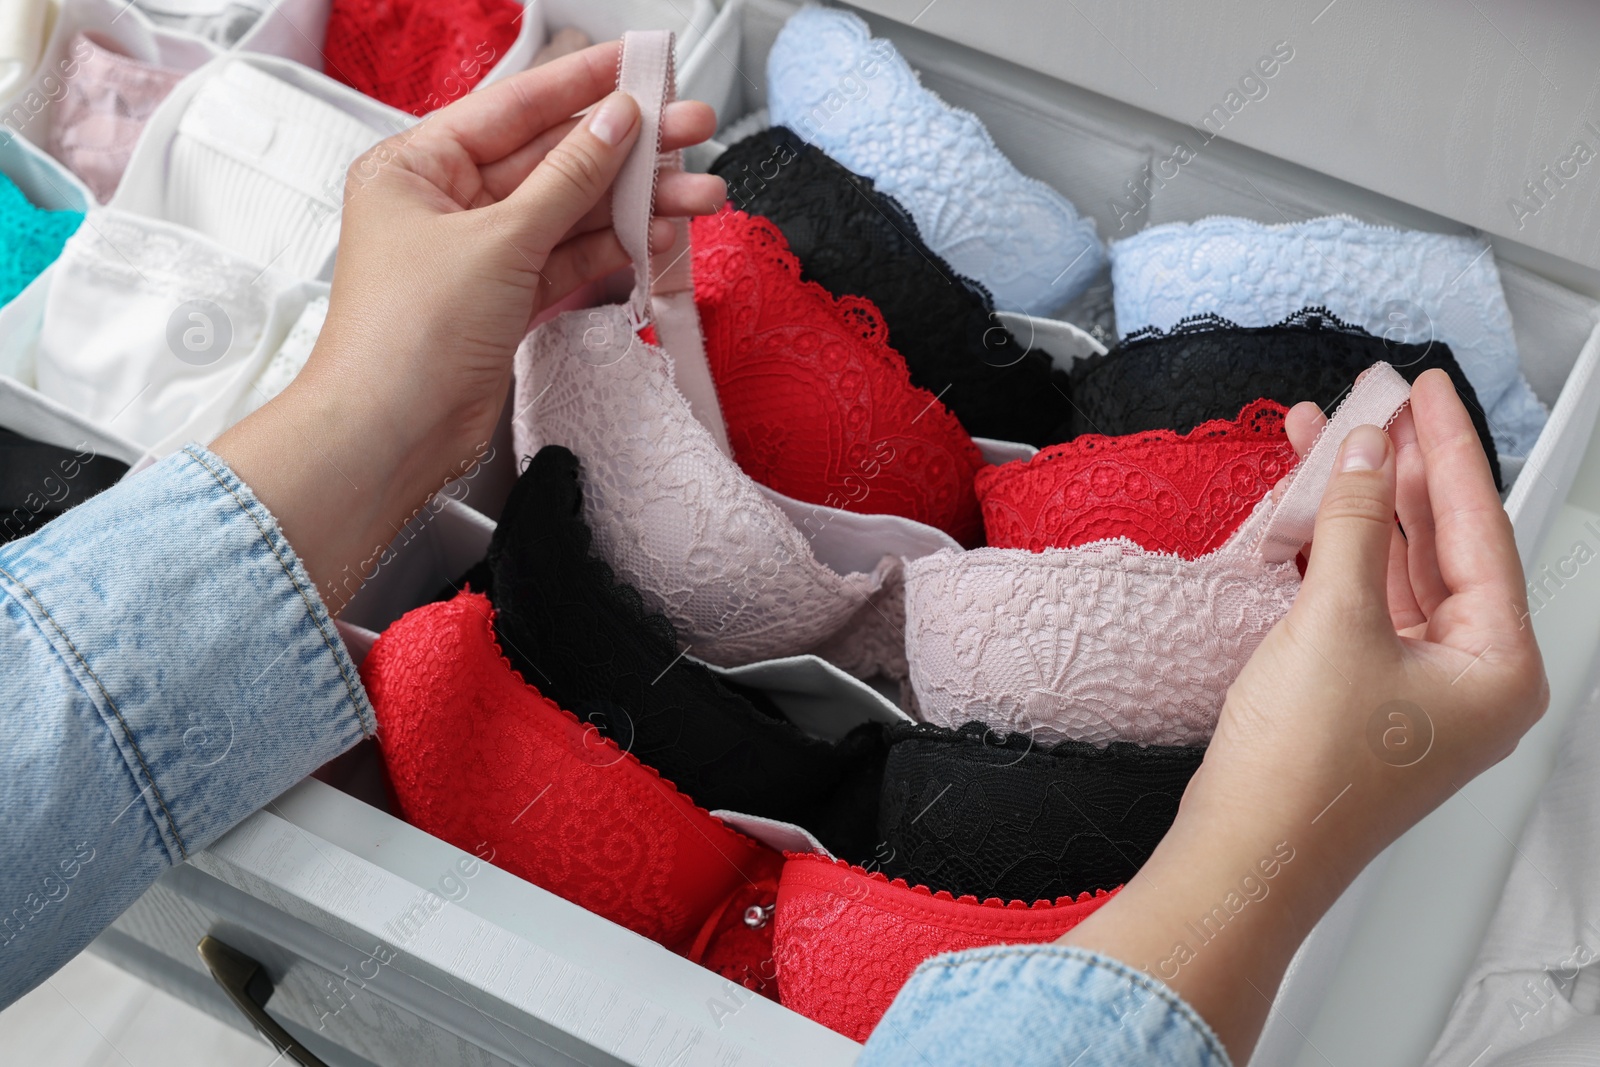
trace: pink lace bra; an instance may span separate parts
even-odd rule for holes
[[[857,675],[905,676],[898,621],[900,559],[879,555],[864,569],[840,573],[819,561],[805,532],[734,463],[725,450],[698,331],[687,256],[667,253],[653,292],[647,237],[656,172],[661,110],[674,92],[670,33],[628,34],[618,84],[641,102],[641,136],[615,184],[613,215],[617,232],[636,264],[636,284],[628,303],[567,312],[534,329],[517,352],[513,431],[516,453],[529,457],[548,444],[560,444],[576,454],[585,468],[584,517],[594,535],[594,551],[643,596],[649,609],[668,616],[692,655],[723,667],[813,651]],[[654,323],[666,348],[638,339],[640,327]]]
[[[910,685],[921,719],[953,729],[977,719],[1000,731],[1028,733],[1041,742],[1070,739],[1100,744],[1121,740],[1157,745],[1194,745],[1208,741],[1229,686],[1269,629],[1288,611],[1301,580],[1294,557],[1310,536],[1321,496],[1343,437],[1358,424],[1388,425],[1409,399],[1409,384],[1386,363],[1377,363],[1359,381],[1275,501],[1267,494],[1220,549],[1191,560],[1142,548],[1125,538],[1042,552],[988,547],[965,553],[944,550],[906,565],[906,646]]]
[[[56,116],[49,132],[49,151],[83,180],[101,204],[107,202],[118,185],[146,121],[182,77],[184,73],[142,63],[105,46],[86,34],[77,34],[69,49],[78,60],[77,76],[66,80]]]

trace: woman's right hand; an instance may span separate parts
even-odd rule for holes
[[[1239,1064],[1247,1061],[1288,961],[1316,921],[1377,853],[1484,769],[1508,755],[1548,703],[1548,687],[1529,619],[1522,571],[1510,524],[1471,420],[1444,371],[1426,371],[1413,386],[1410,405],[1389,432],[1360,426],[1346,438],[1320,505],[1303,584],[1289,613],[1272,629],[1230,689],[1203,764],[1185,793],[1176,822],[1150,859],[1118,896],[1061,940],[1121,959],[1165,981],[1208,1021]],[[1317,406],[1302,404],[1290,412],[1290,439],[1303,456],[1324,423]]]
[[[1317,822],[1318,852],[1342,885],[1394,839],[1479,773],[1508,755],[1545,709],[1549,692],[1527,610],[1526,589],[1510,520],[1501,502],[1477,434],[1446,373],[1434,369],[1419,377],[1405,409],[1387,433],[1361,426],[1346,441],[1318,514],[1304,582],[1290,613],[1272,630],[1231,688],[1197,786],[1196,800],[1275,809]],[[1290,412],[1288,432],[1298,454],[1305,455],[1326,421],[1316,404],[1302,403]]]

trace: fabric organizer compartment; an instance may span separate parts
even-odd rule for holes
[[[482,500],[478,478],[486,476],[486,465],[463,472],[415,514],[392,544],[381,547],[354,573],[341,574],[325,599],[343,609],[336,623],[358,664],[382,630],[404,614],[442,595],[458,593],[461,576],[485,557],[496,522],[471,507]],[[805,731],[823,740],[835,740],[859,722],[911,722],[910,717],[878,691],[815,655],[797,655],[726,668],[707,663],[707,668],[724,678],[762,690]]]
[[[87,34],[93,43],[121,54],[129,61],[183,75],[192,72],[227,50],[209,39],[154,23],[134,4],[120,0],[64,0],[35,69],[14,90],[0,97],[0,119],[12,133],[20,134],[42,148],[50,144],[63,99],[70,93],[87,57],[75,48],[78,34]],[[258,22],[234,45],[235,50],[277,55],[321,70],[321,40],[326,21],[328,0],[278,0],[268,3]]]
[[[287,383],[308,356],[326,306],[327,284],[299,280],[228,252],[191,230],[105,208],[95,210],[63,250],[62,257],[0,313],[0,373],[141,448],[139,468],[193,440],[209,441]]]
[[[184,75],[200,67],[219,53],[209,42],[154,26],[134,8],[119,0],[65,0],[39,62],[29,79],[0,103],[0,119],[8,129],[47,151],[58,137],[57,123],[69,95],[81,91],[80,79],[91,51],[79,42],[79,34],[87,35],[90,45],[119,54],[134,63]]]
[[[222,55],[179,85],[151,118],[110,206],[129,213],[170,221],[198,230],[239,254],[296,276],[330,281],[347,169],[357,156],[381,140],[409,128],[416,120],[298,64],[268,56]]]
[[[1193,129],[898,23],[866,15],[875,36],[887,36],[919,74],[922,83],[951,105],[977,114],[995,142],[1024,173],[1048,182],[1097,222],[1101,237],[1112,242],[1147,225],[1230,213],[1272,224],[1343,213],[1376,224],[1453,233],[1474,232],[1445,218],[1242,146],[1217,140],[1183,167],[1180,176],[1160,184],[1149,175]],[[1563,444],[1587,436],[1600,409],[1600,303],[1496,254],[1523,372],[1551,416],[1528,458],[1506,497],[1524,564],[1528,565],[1576,472],[1581,452]],[[783,0],[730,0],[727,11],[737,10],[738,46],[706,60],[713,73],[699,84],[727,86],[726,94],[709,99],[724,127],[766,106],[766,55],[786,19],[800,6]],[[1103,341],[1142,325],[1113,322],[1108,276],[1064,312],[1064,317]],[[689,167],[702,170],[722,147],[717,144],[687,155]],[[849,86],[841,85],[839,107],[849,107]]]
[[[686,4],[668,0],[628,0],[606,4],[587,3],[580,0],[527,0],[518,36],[510,49],[498,59],[477,86],[479,90],[528,68],[537,52],[561,29],[572,27],[581,31],[594,43],[616,39],[626,30],[671,30],[677,34],[676,52],[679,85],[684,99],[700,99],[699,93],[719,93],[718,85],[701,86],[702,70],[707,66],[704,53],[715,53],[720,43],[737,37],[731,26],[733,15],[725,9],[720,12],[713,0],[690,0]]]
[[[215,52],[236,51],[283,57],[316,70],[322,70],[322,53],[330,0],[134,0],[131,14],[175,37],[183,37],[209,45]],[[248,26],[238,33],[239,22],[249,10],[260,12]]]

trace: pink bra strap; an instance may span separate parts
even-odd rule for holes
[[[1270,517],[1257,545],[1262,556],[1273,563],[1292,559],[1311,538],[1316,514],[1344,438],[1358,425],[1373,425],[1386,429],[1409,401],[1410,384],[1386,362],[1378,362],[1365,372],[1325,426],[1307,455],[1296,467]]]
[[[659,152],[664,107],[675,98],[674,35],[671,31],[625,32],[617,87],[635,98],[641,114],[640,134],[613,187],[613,225],[620,241],[635,263],[636,283],[629,304],[636,322],[648,322],[651,284],[651,261],[648,238],[658,168],[662,163]]]

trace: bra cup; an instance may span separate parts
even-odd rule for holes
[[[944,551],[906,564],[905,631],[910,685],[922,720],[953,729],[977,718],[997,730],[1028,734],[1045,743],[1068,739],[1100,744],[1121,740],[1160,745],[1202,745],[1209,739],[1227,689],[1272,626],[1287,612],[1301,581],[1294,562],[1268,563],[1254,549],[1273,511],[1269,495],[1219,550],[1192,561],[1145,550],[1125,539],[1044,551],[985,548],[963,553]]]
[[[934,393],[913,384],[905,358],[889,344],[887,323],[872,301],[853,295],[838,296],[802,275],[802,268],[777,226],[764,217],[747,215],[727,205],[720,214],[692,222],[696,299],[708,359],[735,460],[754,480],[796,498],[862,512],[900,515],[941,529],[965,544],[981,543],[981,520],[972,481],[984,460],[963,426]]]
[[[513,435],[518,455],[531,455],[547,444],[562,444],[585,462],[584,511],[599,555],[643,595],[649,609],[667,615],[696,656],[725,667],[827,648],[873,650],[845,668],[866,677],[903,662],[903,652],[882,664],[899,638],[871,602],[900,567],[899,559],[884,555],[870,572],[836,573],[818,563],[801,531],[722,453],[675,386],[670,355],[637,339],[624,306],[565,312],[530,335],[517,353]]]
[[[869,177],[911,211],[928,245],[961,273],[986,285],[1001,308],[1042,315],[1070,301],[1088,286],[1105,261],[1093,220],[1080,216],[1072,203],[1047,184],[1022,174],[999,149],[976,115],[951,107],[921,85],[917,75],[887,40],[872,38],[867,24],[855,14],[809,5],[791,16],[779,33],[768,57],[767,85],[771,124],[788,128],[854,172]],[[847,104],[839,106],[844,91],[853,91]]]
[[[907,979],[923,961],[938,954],[997,944],[1050,942],[1057,939],[1110,900],[1120,886],[1032,904],[962,897],[913,886],[825,856],[789,853],[780,876],[774,915],[773,960],[780,975],[780,1001],[786,1006],[856,1041],[865,1041]]]
[[[1512,458],[1526,456],[1547,420],[1547,412],[1521,373],[1511,316],[1493,255],[1483,239],[1370,225],[1342,215],[1285,224],[1263,224],[1240,218],[1217,216],[1195,222],[1156,225],[1111,246],[1116,320],[1124,331],[1147,327],[1170,329],[1188,316],[1211,313],[1246,327],[1267,326],[1309,305],[1321,305],[1339,317],[1391,342],[1439,342],[1449,347],[1477,393],[1501,453]]]

